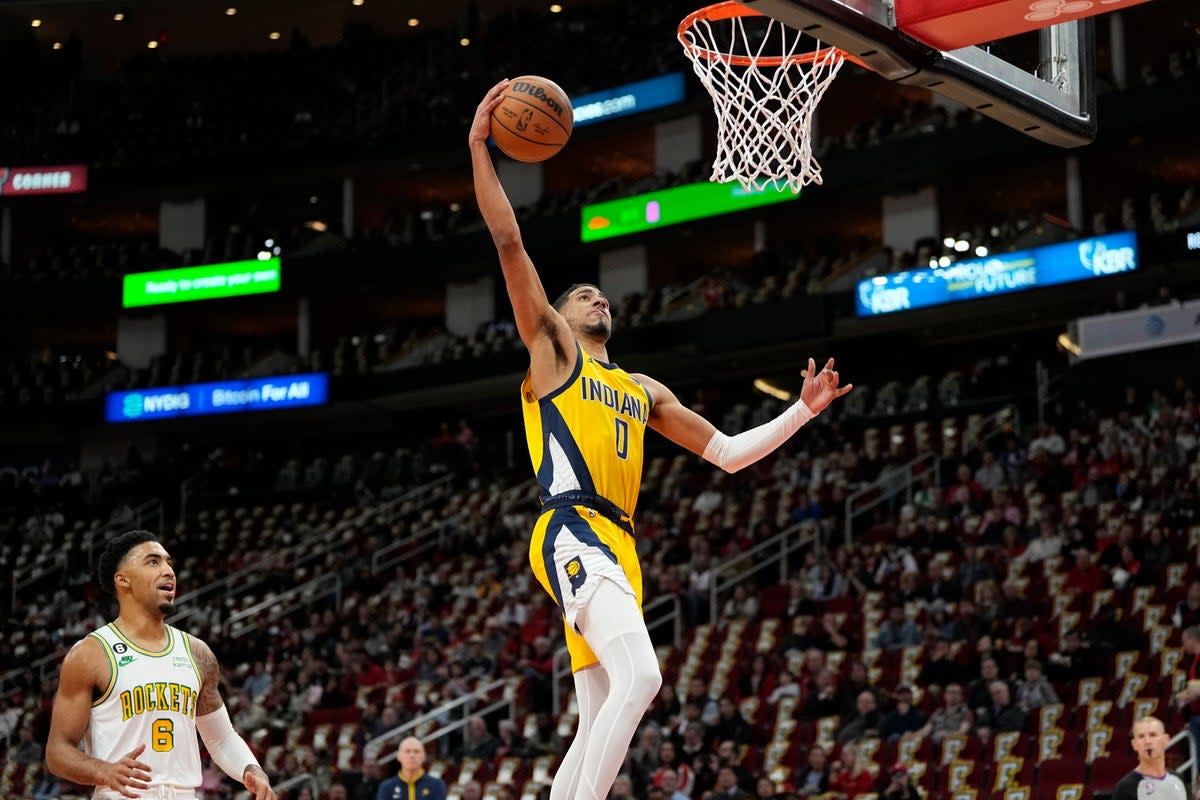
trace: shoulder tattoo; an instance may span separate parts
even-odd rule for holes
[[[207,644],[193,637],[191,641],[192,645],[192,654],[200,674],[201,682],[201,689],[197,704],[196,712],[199,717],[211,713],[221,707],[223,703],[219,690],[220,674],[220,666],[215,656]]]

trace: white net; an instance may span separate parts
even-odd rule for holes
[[[841,51],[826,47],[805,33],[761,15],[744,17],[736,14],[729,18],[710,20],[698,15],[678,35],[699,79],[713,99],[718,123],[717,148],[711,179],[717,182],[736,181],[747,191],[787,185],[795,193],[809,183],[821,184],[821,168],[813,153],[812,131],[814,110],[844,62]]]

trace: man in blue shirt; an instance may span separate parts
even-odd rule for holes
[[[880,738],[890,742],[898,741],[904,734],[917,732],[924,726],[925,721],[921,713],[914,705],[914,694],[912,688],[904,685],[898,687],[895,693],[895,706],[885,717],[880,728]]]
[[[442,780],[424,772],[425,752],[422,744],[418,739],[410,737],[403,740],[399,747],[397,758],[400,764],[400,772],[395,776],[384,780],[380,785],[376,795],[376,800],[446,800],[446,786]]]
[[[907,617],[903,604],[894,603],[889,607],[887,619],[880,625],[874,641],[875,646],[881,649],[899,649],[904,647],[915,646],[921,643],[920,631],[912,620]]]

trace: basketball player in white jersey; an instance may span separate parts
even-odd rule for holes
[[[202,780],[197,732],[215,763],[226,773],[243,784],[257,800],[275,799],[267,776],[244,741],[234,730],[219,691],[219,664],[207,644],[165,624],[165,617],[174,610],[176,580],[170,556],[150,531],[129,531],[109,541],[98,563],[101,586],[118,598],[119,614],[115,621],[88,635],[71,649],[62,665],[46,750],[46,767],[54,774],[71,782],[95,787],[95,800],[114,800],[119,797],[182,800],[194,798]]]

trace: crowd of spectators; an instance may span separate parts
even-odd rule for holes
[[[1072,566],[1061,575],[1064,593],[1088,607],[1094,593],[1170,585],[1167,572],[1188,547],[1183,535],[1197,521],[1196,398],[1186,386],[1179,385],[1170,393],[1158,392],[1109,418],[1082,407],[1063,417],[1067,437],[1052,426],[1038,430],[1001,463],[991,452],[976,453],[958,468],[954,485],[918,493],[890,524],[880,525],[862,545],[834,547],[824,559],[810,558],[800,576],[791,579],[780,619],[791,631],[774,649],[737,668],[743,677],[714,700],[702,679],[694,678],[684,699],[665,689],[641,733],[629,770],[636,796],[651,796],[656,785],[669,796],[683,783],[685,797],[708,797],[728,790],[720,771],[738,768],[737,751],[764,745],[760,732],[735,716],[751,697],[770,708],[793,696],[800,721],[841,716],[826,748],[813,742],[803,763],[790,765],[789,790],[800,796],[830,792],[852,797],[866,791],[890,792],[893,776],[909,770],[876,763],[866,769],[853,745],[864,738],[895,743],[909,733],[938,743],[948,734],[970,735],[986,746],[1000,733],[1029,731],[1029,721],[1042,706],[1075,703],[1075,684],[1082,678],[1104,675],[1112,653],[1146,648],[1147,634],[1108,605],[1065,631],[1059,628],[1050,597],[1025,592],[1023,577],[1059,559]],[[879,684],[856,658],[860,653],[923,647],[925,663],[895,685]],[[842,625],[835,609],[865,609],[877,591],[889,599],[878,605],[882,619],[868,641]],[[1171,608],[1175,636],[1200,613],[1200,582],[1192,582]],[[848,654],[849,668],[828,667],[831,654]],[[742,776],[738,792],[758,791],[751,776]],[[678,747],[699,757],[677,759]],[[770,785],[758,796],[772,796],[780,787]],[[1151,687],[1154,698],[1170,697]]]
[[[1052,408],[1048,424],[970,451],[851,542],[839,542],[839,495],[876,475],[861,452],[866,438],[832,425],[807,427],[800,442],[743,474],[727,476],[684,456],[651,458],[639,511],[638,543],[650,597],[679,596],[689,635],[664,658],[668,680],[640,732],[614,796],[700,798],[897,790],[909,767],[880,761],[914,734],[933,743],[962,732],[985,747],[1000,733],[1026,731],[1042,705],[1073,704],[1079,679],[1104,673],[1109,654],[1147,647],[1147,634],[1113,611],[1129,605],[1117,600],[1064,631],[1051,595],[1025,591],[1029,578],[1062,559],[1062,592],[1069,597],[1171,585],[1168,572],[1188,546],[1180,537],[1197,520],[1197,430],[1200,408],[1189,385],[1143,393],[1131,389],[1123,407],[1104,410],[1081,404]],[[167,535],[167,546],[182,553],[189,582],[204,583],[254,560],[253,544],[279,553],[263,568],[294,583],[335,572],[344,586],[339,604],[330,596],[249,620],[250,628],[230,629],[229,615],[259,596],[227,596],[217,607],[195,610],[182,624],[210,642],[226,664],[227,693],[235,721],[281,777],[310,771],[328,797],[335,782],[354,789],[364,775],[364,746],[374,738],[496,678],[514,689],[521,712],[509,725],[491,714],[432,747],[437,767],[453,780],[456,767],[476,757],[486,765],[558,754],[571,718],[551,706],[560,621],[548,599],[530,587],[525,537],[536,513],[526,479],[470,483],[395,522],[369,507],[287,521],[249,523],[258,510],[204,511]],[[804,553],[785,583],[760,573],[737,585],[710,619],[708,597],[715,567],[797,521],[806,522],[828,545]],[[101,623],[106,609],[93,594],[63,591],[51,602],[23,610],[59,625],[22,651],[25,659]],[[53,679],[7,699],[8,764],[26,764],[44,728]],[[683,658],[707,629],[728,637],[742,625],[764,626],[779,624],[775,646],[744,644],[726,681]],[[404,540],[407,532],[437,532],[395,565],[374,570],[371,559],[384,543]],[[768,764],[775,709],[786,708],[807,728]],[[1174,626],[1190,625],[1200,614],[1200,583],[1171,608]],[[337,745],[312,733],[332,717],[350,724],[353,734]],[[925,653],[906,670],[880,672],[881,658],[915,648]],[[441,447],[469,447],[475,434],[446,427]],[[812,726],[836,715],[836,727],[820,732]]]
[[[363,149],[409,141],[417,129],[427,143],[448,127],[463,128],[491,74],[547,74],[576,95],[686,67],[674,35],[679,20],[695,8],[685,0],[634,8],[618,3],[567,5],[559,15],[521,7],[487,15],[468,9],[462,24],[454,27],[425,26],[392,36],[362,25],[348,25],[342,43],[313,47],[299,29],[275,52],[254,54],[172,55],[170,44],[128,55],[114,75],[99,71],[99,59],[88,57],[90,31],[80,31],[55,48],[30,29],[6,44],[4,66],[16,69],[39,63],[12,106],[14,116],[0,117],[0,141],[15,160],[30,163],[158,164],[170,162],[182,148],[197,158],[285,150],[293,153],[309,145]],[[876,119],[866,120],[818,146],[820,150],[869,148],[891,139],[925,134],[980,118],[968,109],[956,114],[940,107],[911,103]],[[1198,68],[1195,48],[1178,47],[1137,54],[1136,84],[1152,86],[1186,77]],[[605,61],[571,58],[570,53],[621,49],[632,57]],[[528,48],[527,41],[555,41],[555,48]]]
[[[1200,622],[1200,583],[1180,580],[1198,516],[1200,406],[1189,383],[1130,393],[1115,409],[1074,397],[1051,409],[1046,423],[967,443],[927,427],[1006,382],[1003,359],[983,359],[963,369],[859,390],[771,459],[732,477],[685,455],[650,454],[638,514],[638,546],[649,598],[676,598],[685,634],[674,642],[659,606],[650,615],[667,680],[637,735],[611,796],[617,800],[771,800],[877,792],[888,800],[915,800],[934,747],[963,735],[977,760],[1005,733],[1030,733],[1048,705],[1074,710],[1084,679],[1105,678],[1114,653],[1152,651],[1151,633],[1135,609],[1139,590],[1157,591],[1175,631]],[[279,779],[309,773],[317,790],[297,789],[288,800],[368,798],[384,771],[369,744],[409,723],[425,736],[460,719],[464,729],[431,745],[435,765],[464,800],[476,800],[514,758],[527,794],[534,796],[572,731],[570,705],[556,705],[561,617],[528,575],[527,534],[538,511],[525,470],[482,469],[478,454],[498,445],[463,421],[447,420],[423,446],[332,447],[262,453],[251,446],[173,447],[84,471],[68,457],[0,468],[0,563],[6,573],[35,564],[48,571],[14,601],[0,629],[0,795],[49,799],[72,792],[39,766],[55,682],[53,656],[112,613],[88,573],[95,544],[106,532],[134,523],[144,498],[167,497],[163,538],[178,560],[184,592],[204,590],[181,606],[178,624],[208,641],[225,664],[224,689],[235,723]],[[146,52],[104,80],[83,79],[82,40],[73,39],[60,55],[30,39],[0,49],[0,66],[62,59],[56,70],[30,70],[7,109],[31,109],[36,125],[0,114],[0,142],[15,160],[45,163],[85,160],[101,168],[174,164],[183,150],[203,161],[281,151],[388,150],[406,142],[418,117],[429,131],[462,129],[487,74],[517,65],[514,41],[554,36],[560,48],[520,49],[520,71],[552,74],[579,91],[601,87],[583,58],[563,63],[554,53],[616,49],[638,56],[604,64],[604,86],[656,74],[677,65],[674,25],[690,5],[584,5],[560,16],[518,11],[475,23],[468,49],[435,30],[403,41],[351,32],[343,45],[312,49],[299,33],[280,55],[173,58]],[[656,287],[617,305],[618,326],[633,326],[817,292],[876,250],[856,247],[768,247],[743,271],[716,271],[686,286]],[[317,346],[303,367],[349,375],[515,352],[513,326],[498,321],[467,337],[411,331],[366,332]],[[261,238],[242,231],[197,253],[169,255],[143,240],[50,249],[8,275],[32,280],[113,279],[131,270],[253,256]],[[119,367],[111,355],[46,352],[9,360],[0,403],[51,405],[80,394]],[[973,121],[914,103],[821,144],[822,154],[856,150]],[[845,498],[905,458],[928,450],[944,460],[919,480],[909,500],[884,503],[865,524],[845,525]],[[119,386],[194,382],[244,368],[263,355],[231,348],[223,353],[169,353]],[[787,579],[759,569],[713,600],[720,565],[797,526],[815,542],[788,563]],[[1197,217],[1195,191],[1122,201],[1119,226],[1167,231]],[[716,405],[699,393],[692,404],[734,432],[774,415],[778,401]],[[563,212],[631,187],[619,181],[544,197],[522,215]],[[973,244],[1016,246],[1038,223],[1015,220],[961,234]],[[488,715],[438,712],[446,702],[488,691],[511,704]],[[1139,73],[1145,85],[1184,78],[1196,68],[1190,51]],[[884,257],[878,271],[918,266],[947,252],[943,241]],[[470,208],[422,220],[429,239],[474,227]],[[884,440],[868,426],[905,414],[922,418]],[[205,799],[227,797],[231,788],[206,761]],[[651,188],[704,176],[705,163],[650,181]],[[515,781],[487,788],[490,800],[521,797]],[[409,241],[418,216],[387,236],[390,245]],[[1114,217],[1097,211],[1093,233],[1116,227]],[[278,587],[312,589],[289,604]],[[1170,675],[1144,694],[1160,701]],[[1111,700],[1112,680],[1095,697]]]
[[[636,9],[620,3],[568,5],[559,15],[542,8],[506,8],[488,16],[467,9],[463,26],[426,25],[391,36],[366,24],[348,25],[341,43],[314,47],[298,28],[276,52],[252,54],[182,55],[171,51],[171,43],[130,55],[114,74],[106,74],[88,48],[93,31],[80,31],[54,50],[30,29],[3,49],[5,68],[22,69],[31,77],[15,101],[23,116],[0,116],[0,140],[15,162],[68,163],[83,161],[102,166],[175,166],[179,151],[187,150],[196,162],[286,151],[291,155],[322,149],[368,151],[414,141],[431,144],[442,130],[463,128],[493,74],[548,74],[577,94],[656,75],[679,66],[673,27],[689,9],[686,3],[674,2]],[[568,53],[619,48],[631,56],[609,63],[563,57]],[[529,41],[555,41],[555,48],[529,48]],[[45,64],[45,69],[27,69],[33,63]]]

